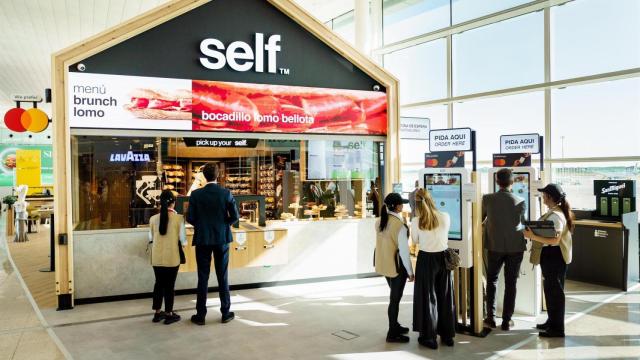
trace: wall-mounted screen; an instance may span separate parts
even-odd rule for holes
[[[312,180],[366,179],[374,180],[377,175],[377,169],[378,163],[375,148],[375,143],[371,141],[337,141],[309,140],[307,150],[307,179]]]
[[[424,174],[424,183],[426,188],[431,194],[435,202],[438,209],[449,214],[451,221],[450,229],[448,234],[449,240],[462,240],[462,174]]]

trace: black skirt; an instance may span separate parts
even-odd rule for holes
[[[436,335],[450,339],[455,336],[455,327],[456,319],[454,301],[453,285],[451,271],[447,270],[445,264],[445,252],[428,253],[423,251],[419,251],[416,267],[415,276],[413,311],[413,331],[420,332],[421,337],[435,340]]]

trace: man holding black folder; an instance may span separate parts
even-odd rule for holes
[[[487,251],[487,278],[486,299],[487,317],[484,321],[485,325],[492,328],[496,327],[495,316],[496,302],[495,298],[498,278],[503,264],[505,268],[505,289],[501,328],[506,331],[510,329],[512,325],[511,319],[515,308],[516,286],[524,251],[526,250],[526,241],[522,233],[526,210],[526,202],[521,198],[514,195],[511,190],[514,181],[512,171],[506,168],[499,170],[496,174],[496,181],[501,189],[496,193],[484,195],[482,202],[482,213],[485,230],[485,236],[484,246]]]

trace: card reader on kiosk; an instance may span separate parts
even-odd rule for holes
[[[461,259],[460,267],[469,268],[473,266],[472,248],[471,215],[470,203],[467,201],[476,195],[468,193],[470,187],[464,185],[469,183],[469,170],[462,168],[427,168],[419,171],[419,178],[423,188],[427,189],[430,193],[434,200],[438,209],[443,212],[449,214],[451,222],[448,238],[448,247],[458,251]]]

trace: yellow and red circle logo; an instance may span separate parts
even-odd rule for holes
[[[27,131],[37,133],[44,131],[48,126],[49,120],[47,114],[36,108],[26,110],[21,108],[12,108],[4,114],[4,122],[8,129],[17,132],[23,132]]]

